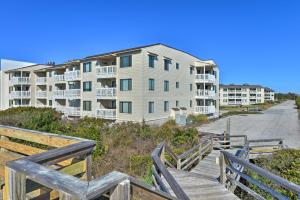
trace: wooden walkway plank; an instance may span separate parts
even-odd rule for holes
[[[219,182],[220,170],[219,166],[216,161],[220,154],[220,151],[214,150],[202,160],[190,171],[185,171],[172,168],[168,168],[169,171],[181,187],[191,200],[237,200],[240,199],[227,189]],[[170,188],[165,180],[164,181],[168,188],[171,194],[172,194],[171,188]]]

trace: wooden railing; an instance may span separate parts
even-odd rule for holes
[[[180,170],[189,170],[192,168],[213,150],[223,150],[236,148],[237,152],[234,156],[239,159],[247,160],[252,153],[252,148],[256,148],[257,146],[264,147],[271,147],[275,149],[281,149],[283,145],[282,139],[254,140],[248,140],[246,135],[210,135],[212,136],[202,137],[200,143],[183,153],[179,155],[177,155],[164,143],[159,144],[153,152],[152,155],[153,164],[152,171],[152,176],[153,182],[156,188],[161,191],[171,194],[172,193],[179,199],[189,199],[186,194],[182,189],[168,170],[168,167],[173,168]],[[235,182],[239,182],[239,181],[242,176],[240,174],[236,174],[231,178],[236,181],[230,185],[230,188],[233,192],[237,185]],[[239,173],[243,173],[245,167],[236,163],[232,164]],[[219,181],[224,182],[224,176],[221,176]],[[220,164],[222,168],[222,160]],[[258,142],[261,145],[257,145]]]
[[[95,146],[95,142],[89,140],[33,131],[10,127],[0,126],[0,132],[1,138],[0,142],[1,150],[7,153],[14,153],[19,152],[19,157],[6,163],[4,175],[5,181],[3,196],[3,200],[12,200],[39,199],[46,200],[50,199],[71,200],[80,199],[84,200],[95,199],[99,197],[104,197],[112,200],[147,199],[177,199],[166,193],[158,190],[154,190],[150,187],[132,177],[119,172],[113,172],[93,180],[91,174],[91,153]]]
[[[246,185],[240,182],[236,177],[240,177],[249,183],[254,185],[258,188],[264,191],[274,198],[279,199],[288,199],[290,198],[260,181],[250,176],[242,170],[239,169],[245,168],[249,171],[255,172],[258,175],[266,179],[276,185],[287,190],[292,193],[298,195],[298,199],[300,199],[300,186],[288,181],[283,178],[273,174],[272,173],[249,162],[230,153],[225,151],[221,151],[220,162],[220,182],[228,186],[229,187],[233,185],[240,187],[241,189],[245,191],[256,199],[260,199],[261,200],[266,198],[264,197],[253,190]]]

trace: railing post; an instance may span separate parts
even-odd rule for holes
[[[181,167],[181,160],[180,157],[177,161],[177,169],[179,169],[180,171]]]
[[[201,140],[200,138],[199,149],[199,162],[201,160],[203,155],[202,150],[202,145],[203,145],[201,141]]]
[[[85,180],[90,181],[92,178],[92,157],[93,156],[89,155],[85,158],[84,163],[84,171],[85,173],[83,177]]]
[[[5,185],[4,192],[3,196],[5,200],[25,200],[26,198],[26,176],[8,167],[5,167]]]
[[[213,150],[213,136],[211,136],[210,141],[211,144],[210,149],[211,153]]]
[[[162,163],[165,164],[165,146],[163,146],[161,151],[160,158]]]
[[[220,155],[219,159],[220,173],[220,182],[221,184],[225,184],[226,182],[226,166],[224,154],[221,152]]]
[[[126,180],[120,183],[111,191],[110,200],[130,200],[130,181],[128,180]]]

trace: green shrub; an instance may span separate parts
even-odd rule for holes
[[[195,115],[191,114],[189,115],[188,116],[188,120],[192,121],[192,123],[202,124],[207,123],[209,122],[207,121],[209,121],[207,116],[202,114]]]
[[[93,153],[93,175],[98,176],[103,175],[114,170],[126,173],[138,177],[143,178],[147,183],[151,183],[151,167],[152,163],[150,155],[158,143],[165,141],[176,152],[181,153],[198,143],[198,131],[193,128],[178,127],[173,119],[160,126],[150,126],[144,123],[135,123],[131,122],[121,123],[111,123],[107,120],[92,118],[84,118],[76,120],[68,120],[60,118],[63,115],[50,108],[39,108],[23,107],[21,108],[14,108],[3,111],[0,111],[0,124],[20,127],[35,130],[49,132],[90,139],[96,141],[96,149]]]
[[[296,184],[300,185],[300,150],[288,149],[275,152],[273,155],[254,159],[253,163],[267,170]],[[248,175],[257,179],[261,182],[276,190],[292,199],[297,199],[297,194],[293,194],[290,192],[278,186],[272,182],[262,177],[251,171],[247,171]],[[270,195],[251,184],[247,183],[250,188],[262,195],[267,199],[274,199]],[[239,196],[243,199],[252,199],[252,197],[247,194],[242,192]]]
[[[297,109],[300,109],[300,97],[297,97],[296,102]]]

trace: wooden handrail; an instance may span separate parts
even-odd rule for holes
[[[155,167],[158,171],[165,179],[173,191],[177,198],[184,200],[189,200],[188,196],[186,194],[179,185],[174,178],[167,169],[161,159],[162,153],[164,153],[165,143],[160,143],[152,153],[151,156]],[[169,191],[164,191],[167,192]]]
[[[221,158],[224,157],[226,168],[232,172],[233,173],[237,174],[258,187],[261,189],[265,191],[274,197],[281,199],[283,199],[288,198],[273,189],[267,186],[255,179],[243,173],[236,168],[234,164],[237,164],[246,168],[269,180],[286,189],[300,196],[300,186],[293,183],[268,171],[253,164],[230,153],[225,151],[221,151]],[[242,189],[246,190],[252,195],[257,197],[258,194],[246,186],[245,185],[241,186],[242,183],[238,182],[236,182],[232,179],[230,175],[227,174],[229,180],[233,182],[238,184]],[[225,171],[221,169],[221,177],[224,178],[226,173],[226,169]],[[224,179],[222,183],[225,183]]]

